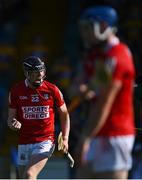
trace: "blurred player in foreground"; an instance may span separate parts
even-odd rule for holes
[[[11,129],[15,130],[19,130],[18,158],[19,174],[20,178],[31,179],[36,179],[38,175],[45,165],[49,158],[52,154],[54,150],[55,146],[55,129],[54,124],[55,108],[57,108],[60,116],[63,142],[63,151],[66,153],[68,150],[68,140],[70,128],[70,120],[69,116],[63,96],[61,92],[56,85],[52,84],[44,79],[46,75],[46,70],[44,62],[38,57],[31,56],[23,60],[23,68],[26,79],[18,83],[12,87],[9,96],[9,108],[8,125]]]
[[[128,177],[128,172],[132,165],[132,158],[131,153],[135,137],[135,132],[133,108],[133,89],[135,76],[135,72],[132,55],[127,45],[121,42],[120,41],[116,34],[116,27],[115,27],[118,17],[117,12],[112,8],[108,6],[97,6],[95,7],[91,7],[85,10],[82,15],[79,22],[80,26],[80,32],[85,45],[92,53],[93,58],[87,63],[90,65],[92,76],[91,76],[88,84],[88,88],[92,89],[97,93],[97,98],[91,109],[89,118],[84,127],[84,129],[78,146],[80,158],[80,166],[77,171],[76,177],[89,179],[93,178],[110,179],[120,178],[125,179]]]

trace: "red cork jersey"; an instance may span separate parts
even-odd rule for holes
[[[89,76],[89,86],[95,90],[101,96],[101,92],[105,91],[105,87],[110,79],[112,81],[118,80],[122,82],[122,87],[120,91],[116,97],[112,107],[111,112],[109,116],[104,125],[98,134],[98,136],[107,136],[128,135],[135,134],[134,116],[133,103],[133,94],[134,86],[135,72],[132,55],[131,54],[127,46],[128,45],[122,44],[124,43],[119,43],[106,50],[106,51],[101,54],[96,56],[96,54],[94,51],[90,56],[91,58],[86,62],[87,66],[88,64],[91,66],[89,66],[91,74],[88,73],[88,69],[86,68],[85,67],[87,76]],[[96,104],[97,106],[97,102],[96,100]]]
[[[26,144],[40,142],[45,140],[50,139],[54,141],[54,124],[55,108],[57,108],[63,105],[64,101],[63,96],[58,87],[53,84],[46,81],[43,82],[42,85],[35,89],[33,89],[27,86],[26,80],[25,80],[13,86],[10,91],[9,102],[9,107],[17,110],[17,120],[21,122],[22,126],[19,132],[19,144]]]

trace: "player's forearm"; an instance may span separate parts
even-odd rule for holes
[[[111,105],[113,104],[111,104],[108,102],[105,104],[104,105],[98,114],[98,117],[96,117],[96,126],[93,130],[92,128],[92,135],[96,135],[102,128],[106,122],[106,120],[107,120],[111,110]]]
[[[100,96],[98,102],[94,108],[92,108],[92,111],[90,116],[89,121],[86,127],[85,126],[85,131],[84,133],[88,136],[95,136],[101,129],[105,123],[111,111],[112,106],[116,96],[120,88],[120,87],[115,86],[118,84],[111,84],[113,85],[107,88],[105,92],[101,97]]]
[[[83,134],[88,137],[93,137],[99,132],[106,121],[107,117],[108,117],[109,111],[106,109],[102,107],[99,107],[98,103],[96,108],[95,106],[96,109],[93,109],[92,107],[91,111],[87,124],[86,124],[84,129]]]
[[[70,126],[70,118],[68,113],[66,112],[67,113],[63,113],[60,115],[61,125],[63,139],[68,139],[69,138]]]

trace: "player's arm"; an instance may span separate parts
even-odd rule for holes
[[[82,135],[79,142],[77,150],[78,156],[80,156],[80,158],[79,159],[81,164],[83,165],[86,161],[85,155],[88,150],[90,143],[90,141],[92,137],[94,138],[99,131],[100,131],[107,119],[111,111],[112,106],[115,99],[122,86],[122,82],[120,81],[114,81],[105,86],[105,89],[103,93],[97,100],[97,101],[94,106],[93,105],[88,120],[84,126],[85,127],[83,130]],[[81,153],[80,151],[81,149]]]
[[[112,82],[110,83],[112,84],[107,85],[105,91],[102,96],[101,95],[98,99],[98,101],[95,107],[92,107],[90,115],[89,122],[87,122],[87,126],[84,126],[87,128],[84,128],[84,134],[89,137],[96,135],[102,127],[106,121],[109,115],[115,99],[122,86],[122,82],[120,80],[116,80]]]
[[[58,107],[58,110],[60,118],[62,132],[62,136],[64,145],[64,149],[62,150],[67,151],[68,151],[68,142],[69,138],[70,126],[70,119],[68,111],[65,102],[62,106]]]
[[[19,121],[18,122],[16,118],[17,110],[13,108],[9,108],[8,114],[8,118],[7,123],[9,127],[13,130],[17,130],[21,128],[21,123]]]

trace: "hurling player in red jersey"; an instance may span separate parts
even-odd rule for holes
[[[11,129],[15,130],[19,130],[18,158],[19,174],[20,178],[31,179],[36,179],[38,175],[45,165],[49,158],[52,154],[54,150],[55,146],[55,129],[54,124],[55,108],[59,109],[58,110],[60,119],[63,138],[63,151],[66,152],[68,151],[68,142],[70,127],[70,120],[68,112],[63,96],[61,92],[56,85],[44,80],[46,72],[45,64],[40,58],[31,56],[23,60],[23,68],[26,79],[18,83],[11,88],[9,95],[9,108],[8,125]]]
[[[133,100],[133,91],[135,75],[135,71],[132,56],[128,46],[120,41],[116,34],[116,28],[115,24],[118,18],[117,12],[112,7],[106,6],[96,6],[87,8],[83,13],[80,19],[80,32],[84,43],[87,48],[91,48],[94,52],[89,56],[91,57],[86,64],[91,65],[85,70],[89,69],[88,88],[93,89],[97,95],[95,102],[92,106],[88,120],[84,126],[85,127],[82,134],[78,148],[80,149],[80,166],[77,171],[76,177],[89,179],[93,178],[110,179],[116,179],[118,178],[127,179],[128,175],[128,172],[132,165],[132,158],[131,153],[135,136]]]

